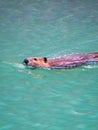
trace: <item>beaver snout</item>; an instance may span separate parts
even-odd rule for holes
[[[29,61],[27,60],[29,59],[24,59],[23,63],[25,63],[27,65]]]

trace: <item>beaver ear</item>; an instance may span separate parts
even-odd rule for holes
[[[47,58],[45,56],[44,58],[44,62],[46,63],[47,62]]]

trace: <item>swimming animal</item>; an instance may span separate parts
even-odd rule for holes
[[[94,52],[96,53],[82,54],[78,54],[66,56],[65,57],[55,58],[48,59],[47,57],[31,57],[24,59],[23,63],[27,66],[35,68],[51,68],[49,69],[56,68],[71,68],[80,66],[89,64],[93,63],[97,63],[98,61],[98,52]]]

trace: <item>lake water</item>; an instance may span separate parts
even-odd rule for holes
[[[0,130],[64,130],[98,130],[98,65],[90,65],[72,69],[53,70],[39,69],[26,69],[22,64],[23,59],[27,57],[36,56],[54,57],[58,57],[73,54],[83,53],[98,52],[98,0],[1,0],[0,3],[0,76]]]

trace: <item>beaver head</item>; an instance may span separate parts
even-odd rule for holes
[[[38,58],[34,57],[36,58],[32,57],[30,58],[24,59],[24,64],[28,66],[37,67],[49,67],[49,65],[48,61],[46,57],[45,57],[40,58],[42,57]]]

